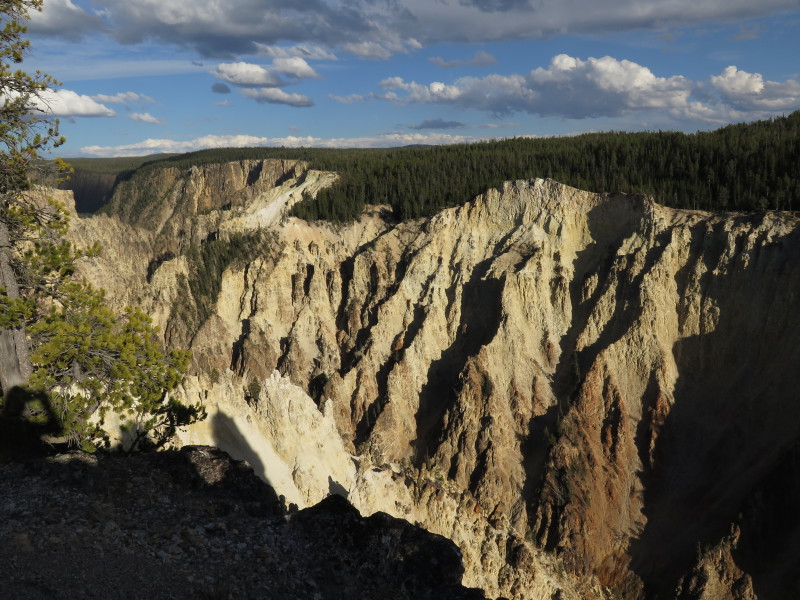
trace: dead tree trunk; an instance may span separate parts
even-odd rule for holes
[[[26,384],[32,372],[29,350],[29,345],[23,323],[18,327],[0,329],[0,387],[5,396],[13,387]],[[11,300],[18,299],[20,295],[18,282],[12,266],[12,248],[8,226],[6,222],[0,220],[0,288],[4,288],[6,296]]]

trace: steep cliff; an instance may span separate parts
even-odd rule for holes
[[[155,171],[116,192],[111,215],[78,221],[73,234],[84,242],[101,241],[106,253],[83,265],[84,275],[109,289],[116,302],[138,301],[151,312],[169,343],[192,348],[195,374],[185,381],[182,394],[208,404],[210,421],[182,434],[184,443],[216,443],[248,462],[284,496],[302,508],[337,490],[363,512],[386,511],[448,537],[461,547],[466,568],[465,584],[513,598],[713,598],[775,598],[797,583],[797,519],[791,507],[800,497],[797,486],[782,486],[782,477],[796,477],[800,422],[794,368],[800,358],[800,321],[792,312],[800,287],[800,228],[792,213],[715,214],[667,209],[644,197],[590,194],[547,180],[515,181],[425,220],[391,223],[375,208],[351,225],[336,227],[285,218],[285,208],[335,179],[293,161],[253,161],[192,169]],[[776,557],[770,569],[760,556]]]

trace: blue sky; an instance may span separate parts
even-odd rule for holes
[[[50,111],[60,118],[67,143],[58,150],[61,156],[116,156],[189,151],[208,147],[261,145],[369,147],[448,143],[518,136],[547,136],[606,130],[698,130],[785,114],[800,108],[800,0],[405,0],[45,0],[43,11],[33,15],[29,28],[31,51],[22,67],[44,70],[64,84],[46,99]]]

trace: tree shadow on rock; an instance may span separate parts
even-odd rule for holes
[[[251,446],[233,418],[220,412],[211,417],[212,438],[218,449],[205,449],[205,455],[213,451],[223,456],[226,461],[220,457],[213,460],[194,462],[197,472],[206,485],[223,486],[233,485],[238,486],[244,485],[249,491],[247,496],[266,494],[277,509],[269,509],[270,514],[284,514],[286,502],[284,498],[278,496],[267,477],[266,468],[257,451]],[[257,484],[249,479],[259,480]]]
[[[265,466],[256,451],[249,443],[236,424],[235,420],[222,412],[217,412],[211,419],[212,438],[215,445],[223,450],[236,460],[244,460],[251,466],[255,474],[263,480],[268,482]]]
[[[55,447],[46,441],[59,434],[62,428],[61,421],[54,412],[48,396],[42,392],[34,392],[21,387],[13,387],[7,396],[0,398],[0,457],[7,457],[13,460],[23,460],[54,453]]]
[[[247,461],[233,459],[224,451],[218,448],[206,446],[186,446],[179,450],[191,467],[188,484],[195,489],[203,490],[208,499],[208,513],[214,516],[225,516],[238,505],[252,516],[265,517],[276,516],[285,514],[284,503],[270,485],[257,476]],[[180,471],[178,475],[185,478],[185,471]]]

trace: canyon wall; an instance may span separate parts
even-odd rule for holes
[[[377,206],[350,225],[313,224],[285,216],[290,206],[336,179],[295,161],[245,161],[183,170],[161,169],[117,187],[108,215],[74,221],[72,235],[81,245],[99,241],[105,251],[80,265],[84,277],[106,289],[116,306],[137,301],[153,316],[168,344],[192,349],[193,371],[179,392],[187,401],[204,401],[210,419],[181,433],[182,443],[213,443],[250,462],[289,504],[308,507],[331,493],[343,494],[366,515],[381,510],[451,538],[461,548],[466,569],[464,584],[511,598],[782,598],[788,590],[800,593],[797,502],[800,417],[795,366],[800,363],[800,321],[793,313],[800,290],[800,230],[797,217],[789,213],[717,214],[667,209],[642,196],[592,194],[545,180],[511,182],[428,219],[393,224]]]

